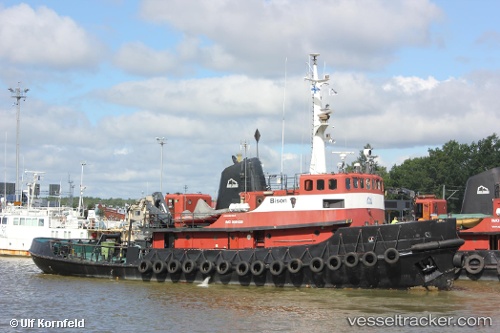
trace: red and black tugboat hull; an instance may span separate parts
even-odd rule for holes
[[[432,221],[340,228],[327,240],[318,244],[238,250],[216,249],[207,250],[189,249],[141,249],[136,247],[120,248],[108,248],[105,257],[102,250],[108,247],[97,243],[91,251],[84,249],[92,245],[38,237],[33,242],[30,252],[35,263],[44,273],[76,276],[125,279],[155,282],[177,282],[200,283],[210,276],[210,283],[270,286],[317,287],[394,288],[406,288],[421,286],[447,289],[451,287],[455,276],[454,258],[458,249],[464,243],[456,234],[456,223],[454,219]]]

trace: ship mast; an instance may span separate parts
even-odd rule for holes
[[[328,121],[331,111],[328,104],[324,109],[322,103],[321,86],[328,85],[329,75],[325,75],[323,79],[318,79],[317,60],[318,54],[313,52],[310,56],[310,60],[312,60],[312,67],[310,70],[309,75],[305,79],[311,82],[311,90],[313,109],[312,151],[310,166],[310,174],[319,174],[326,173],[325,132],[329,125]]]

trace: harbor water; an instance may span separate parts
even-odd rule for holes
[[[449,291],[426,290],[421,288],[409,290],[381,290],[249,287],[214,285],[203,287],[191,284],[142,282],[104,279],[67,277],[43,274],[29,258],[0,257],[0,332],[7,332],[241,332],[441,332],[500,332],[500,281],[456,281],[453,289]]]

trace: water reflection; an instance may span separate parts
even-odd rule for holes
[[[161,283],[66,277],[41,274],[29,258],[4,258],[0,259],[1,292],[0,305],[3,310],[0,315],[0,330],[10,332],[9,320],[13,318],[38,318],[60,320],[67,318],[86,319],[86,331],[113,332],[120,331],[163,332],[338,332],[367,330],[375,332],[443,332],[443,328],[435,327],[416,328],[412,327],[349,327],[347,316],[392,316],[398,314],[409,316],[424,316],[430,314],[438,316],[487,316],[496,317],[500,308],[500,282],[458,281],[452,291],[428,291],[420,289],[404,291],[386,290],[336,289],[250,287],[211,285],[207,288],[199,288],[195,285],[187,284]],[[454,332],[492,332],[498,330],[499,322],[494,322],[495,326],[486,328],[453,328]]]

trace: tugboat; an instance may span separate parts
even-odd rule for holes
[[[208,280],[212,283],[264,286],[386,288],[403,289],[418,286],[448,289],[452,286],[456,267],[452,263],[457,250],[464,242],[457,235],[455,219],[448,219],[385,224],[384,193],[383,179],[374,173],[374,157],[369,149],[364,151],[367,161],[364,171],[358,164],[353,172],[347,172],[344,162],[337,173],[327,172],[325,158],[326,131],[332,110],[327,105],[323,107],[322,91],[330,76],[318,77],[317,66],[318,54],[310,54],[310,72],[306,78],[311,86],[313,126],[310,172],[289,179],[282,175],[265,178],[259,158],[233,159],[233,164],[222,172],[216,206],[212,207],[212,198],[205,194],[166,194],[156,193],[141,200],[129,208],[127,229],[120,233],[103,235],[99,240],[70,241],[52,238],[35,238],[29,251],[35,263],[44,273],[78,276],[140,280],[144,281],[201,283]]]
[[[467,182],[461,214],[447,215],[456,218],[460,237],[465,240],[465,244],[458,250],[463,264],[462,268],[457,274],[457,278],[476,280],[493,280],[500,281],[500,166],[483,172],[469,178]]]
[[[402,188],[385,190],[394,193],[402,193],[408,195],[413,208],[412,212],[414,219],[421,220],[452,218],[456,219],[459,237],[466,242],[460,247],[454,259],[456,267],[456,279],[487,280],[500,281],[500,167],[496,167],[473,176],[467,180],[461,212],[457,214],[447,212],[447,199],[439,198],[434,194],[416,195],[414,191]]]

